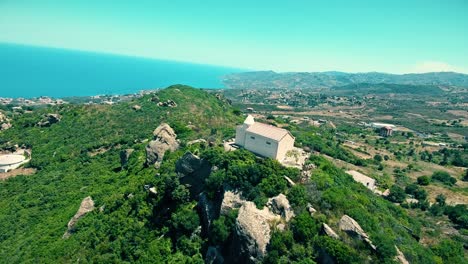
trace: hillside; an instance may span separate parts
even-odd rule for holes
[[[466,228],[466,206],[446,207],[460,230],[451,235],[441,234],[424,215],[416,215],[389,199],[379,196],[355,181],[331,160],[335,158],[360,166],[378,166],[377,162],[363,160],[344,147],[336,138],[336,130],[332,126],[316,127],[283,122],[296,138],[296,145],[314,151],[302,169],[285,167],[270,158],[260,158],[245,150],[225,151],[222,142],[235,136],[234,127],[246,118],[221,95],[181,85],[176,85],[126,102],[110,105],[90,105],[76,104],[37,107],[29,111],[16,111],[9,107],[2,109],[13,127],[0,132],[0,148],[5,151],[23,147],[32,151],[32,160],[27,166],[37,170],[30,175],[20,175],[0,181],[0,263],[59,263],[82,262],[89,263],[256,263],[394,263],[398,254],[412,263],[463,263]],[[441,237],[430,243],[420,242],[428,234]],[[162,151],[153,151],[155,146],[165,146]],[[435,230],[430,233],[427,229],[428,225]]]
[[[459,73],[449,72],[441,72],[417,74],[402,74],[402,75],[373,72],[365,73],[322,72],[301,72],[279,73],[271,71],[262,71],[260,72],[254,72],[236,73],[225,76],[223,81],[227,87],[238,89],[281,89],[285,88],[292,89],[298,88],[307,89],[328,88],[338,86],[342,86],[359,83],[378,84],[384,83],[389,84],[412,85],[438,85],[468,87],[468,75]]]

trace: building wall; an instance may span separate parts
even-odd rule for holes
[[[244,148],[257,154],[275,159],[277,158],[277,156],[278,142],[271,140],[271,139],[248,132],[246,132],[245,135],[245,141]]]
[[[240,146],[244,146],[245,144],[245,128],[242,124],[241,126],[237,126],[236,130],[236,134],[235,143],[236,144]]]
[[[276,159],[280,161],[284,159],[286,155],[287,152],[293,149],[295,140],[292,136],[288,134],[279,142],[278,149],[276,157]]]

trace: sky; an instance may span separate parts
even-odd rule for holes
[[[468,0],[393,0],[389,1],[367,0],[287,0],[215,0],[192,1],[174,0],[167,1],[73,0],[0,0],[0,42],[94,51],[235,67],[255,70],[294,71],[325,71],[406,73],[415,72],[450,71],[468,73]]]

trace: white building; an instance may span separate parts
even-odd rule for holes
[[[273,158],[281,162],[285,157],[287,152],[293,149],[295,139],[288,130],[276,127],[271,125],[255,122],[254,118],[250,115],[248,115],[243,124],[237,127],[236,132],[235,144],[240,146],[261,156]]]

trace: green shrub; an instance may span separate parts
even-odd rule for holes
[[[444,171],[437,171],[433,173],[432,178],[433,181],[438,181],[443,183],[444,184],[451,186],[456,183],[457,180],[454,178],[450,176],[450,174]]]
[[[426,186],[429,185],[430,181],[430,177],[426,176],[421,176],[417,178],[417,183],[420,185]]]

